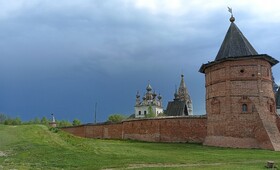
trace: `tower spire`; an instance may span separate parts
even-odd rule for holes
[[[233,18],[232,8],[229,8],[228,6],[228,10],[231,14],[230,22],[231,22],[230,26],[227,32],[223,42],[219,50],[215,60],[217,61],[218,60],[227,58],[238,57],[246,57],[254,55],[258,55],[257,51],[256,51],[250,43],[242,33],[234,22],[235,20],[234,16]]]
[[[181,80],[180,85],[178,91],[178,95],[181,100],[186,100],[184,101],[189,100],[189,96],[188,91],[186,87],[186,85],[184,80],[184,76],[182,73],[181,78]]]
[[[233,15],[232,8],[228,7],[228,11],[231,13],[230,22],[232,22],[232,24],[235,20],[235,19]]]

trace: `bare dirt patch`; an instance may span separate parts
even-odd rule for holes
[[[5,153],[2,151],[0,151],[0,157],[6,157],[7,156],[6,153]]]
[[[166,167],[170,168],[187,167],[194,167],[206,165],[210,166],[208,165],[215,166],[224,164],[226,163],[212,163],[210,164],[130,164],[129,167],[125,168],[114,168],[102,169],[105,170],[116,170],[127,169],[131,169],[148,168],[168,168]]]
[[[116,170],[133,169],[150,168],[178,168],[182,167],[182,168],[186,167],[190,167],[197,168],[200,166],[218,166],[228,164],[229,162],[218,162],[216,163],[208,163],[190,164],[160,164],[162,163],[156,164],[130,164],[128,167],[124,168],[112,168],[102,169],[105,170]],[[243,164],[256,163],[264,162],[260,160],[255,160],[253,161],[247,161],[246,163],[242,162]],[[235,164],[241,163],[239,162],[230,162]]]

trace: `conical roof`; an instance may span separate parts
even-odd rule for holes
[[[246,38],[239,29],[234,22],[234,20],[232,20],[229,28],[222,44],[216,57],[215,61],[226,58],[232,57],[249,56],[254,55],[258,55],[258,53],[257,52]]]
[[[239,29],[234,22],[235,18],[232,16],[230,19],[231,23],[223,42],[214,61],[204,64],[203,63],[198,72],[205,73],[205,69],[216,64],[229,60],[238,60],[242,58],[261,59],[263,59],[269,62],[272,66],[278,63],[279,61],[272,57],[266,54],[258,54],[257,52],[246,38]]]
[[[181,75],[181,80],[180,85],[178,91],[178,97],[182,100],[184,100],[187,101],[185,100],[189,101],[190,99],[190,97],[184,80],[184,75]]]
[[[149,82],[146,88],[146,89],[148,92],[152,91],[152,87],[151,86]]]

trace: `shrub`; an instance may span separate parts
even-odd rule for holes
[[[110,122],[120,122],[124,120],[125,118],[126,120],[126,116],[121,114],[113,114],[109,116],[107,121]]]
[[[81,121],[77,119],[74,119],[72,123],[73,126],[77,126],[81,124]]]
[[[9,119],[8,118],[6,115],[1,113],[0,116],[0,124],[4,124],[5,120]]]

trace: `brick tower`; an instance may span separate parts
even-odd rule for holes
[[[275,58],[265,54],[258,54],[257,52],[234,23],[235,19],[232,15],[230,21],[231,23],[226,35],[215,60],[202,65],[199,71],[205,74],[206,99],[207,123],[207,136],[204,142],[205,145],[226,147],[249,148],[259,148],[280,151],[280,134],[276,124],[276,107],[275,96],[272,87],[272,78],[271,67],[279,62]]]

